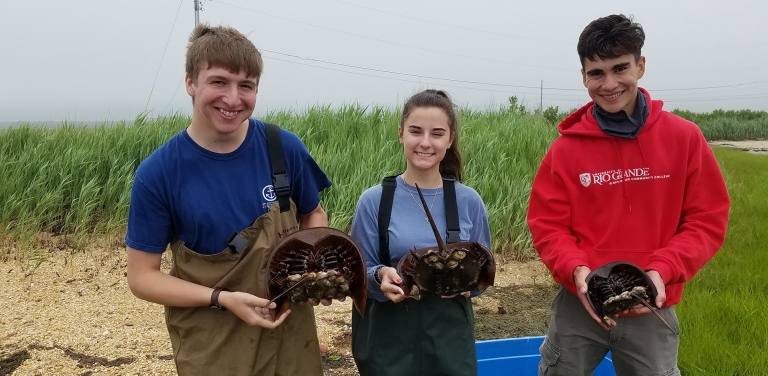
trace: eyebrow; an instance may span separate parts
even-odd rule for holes
[[[620,63],[613,66],[611,70],[615,70],[619,68],[625,68],[629,66],[630,64],[630,62],[623,62],[625,63]],[[601,73],[603,70],[599,68],[595,68],[588,71],[587,70],[587,74],[590,74]]]
[[[231,81],[227,77],[219,75],[213,75],[208,77],[208,81],[212,80]],[[255,85],[257,81],[250,79],[247,79],[239,81],[239,83],[247,83]]]
[[[412,128],[421,130],[422,128],[421,126],[415,125],[411,124],[413,125],[409,125],[408,128],[410,129]],[[448,131],[444,128],[440,127],[435,127],[437,128],[433,128],[432,131]]]

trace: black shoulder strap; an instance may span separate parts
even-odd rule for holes
[[[458,210],[455,186],[455,177],[451,175],[443,175],[444,199],[446,214],[447,234],[446,243],[453,243],[460,242],[460,228]]]
[[[280,206],[280,211],[283,212],[290,210],[290,187],[287,177],[287,173],[280,133],[280,127],[274,124],[264,123],[265,127],[266,137],[271,166],[273,187],[277,197],[277,201]]]
[[[395,189],[397,185],[396,176],[387,176],[382,181],[382,193],[378,215],[379,252],[380,262],[385,265],[389,265],[390,259],[388,231],[393,203]],[[444,199],[446,213],[447,235],[447,239],[446,243],[453,243],[460,242],[460,228],[455,186],[455,177],[451,175],[443,175]]]
[[[391,217],[391,214],[395,189],[397,184],[396,180],[396,176],[387,176],[382,181],[382,192],[378,215],[379,252],[380,261],[382,265],[389,266],[390,264],[390,255],[389,248],[388,229]]]

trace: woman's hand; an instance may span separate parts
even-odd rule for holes
[[[394,302],[400,302],[406,298],[403,291],[399,285],[402,281],[395,268],[391,267],[384,267],[378,270],[381,281],[381,290],[388,299]]]

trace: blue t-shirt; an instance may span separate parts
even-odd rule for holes
[[[413,249],[433,246],[437,243],[432,229],[425,217],[416,188],[405,183],[398,175],[389,227],[389,251],[392,260],[398,260]],[[382,185],[376,185],[366,190],[359,199],[352,223],[351,236],[361,249],[365,258],[368,272],[368,296],[381,301],[387,301],[373,275],[373,271],[380,265],[390,266],[389,260],[380,260],[378,229],[378,215],[382,191]],[[486,207],[478,193],[473,189],[456,181],[455,186],[459,217],[461,241],[477,242],[491,249],[490,231]],[[445,242],[447,237],[447,229],[443,188],[421,189],[436,225]]]
[[[226,249],[226,240],[231,233],[247,228],[259,217],[267,212],[271,204],[276,203],[276,195],[272,185],[271,170],[264,123],[250,118],[247,136],[242,144],[232,153],[217,153],[204,149],[193,141],[185,129],[151,154],[137,169],[132,189],[129,210],[126,243],[130,248],[153,253],[162,253],[173,238],[181,238],[187,247],[200,254],[214,254]],[[332,184],[311,156],[301,140],[291,132],[281,129],[281,137],[292,200],[296,203],[299,214],[307,214],[316,208],[320,201],[318,193]]]

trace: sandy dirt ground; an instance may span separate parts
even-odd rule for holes
[[[125,253],[121,239],[101,240],[90,245],[84,250],[75,251],[66,239],[39,236],[35,246],[24,250],[0,248],[0,253],[7,260],[0,262],[0,304],[3,308],[0,315],[0,375],[176,375],[162,307],[134,298],[127,285]],[[545,268],[538,260],[524,263],[499,260],[496,284],[483,295],[473,300],[477,319],[478,339],[484,339],[539,334],[544,332],[551,298],[556,290]],[[358,375],[350,352],[352,304],[348,301],[315,308],[320,343],[328,348],[322,357],[326,375]],[[165,260],[162,267],[167,268],[171,265]]]
[[[746,141],[716,141],[710,142],[710,145],[715,146],[740,150],[745,151],[756,154],[768,154],[768,140],[750,140]]]

